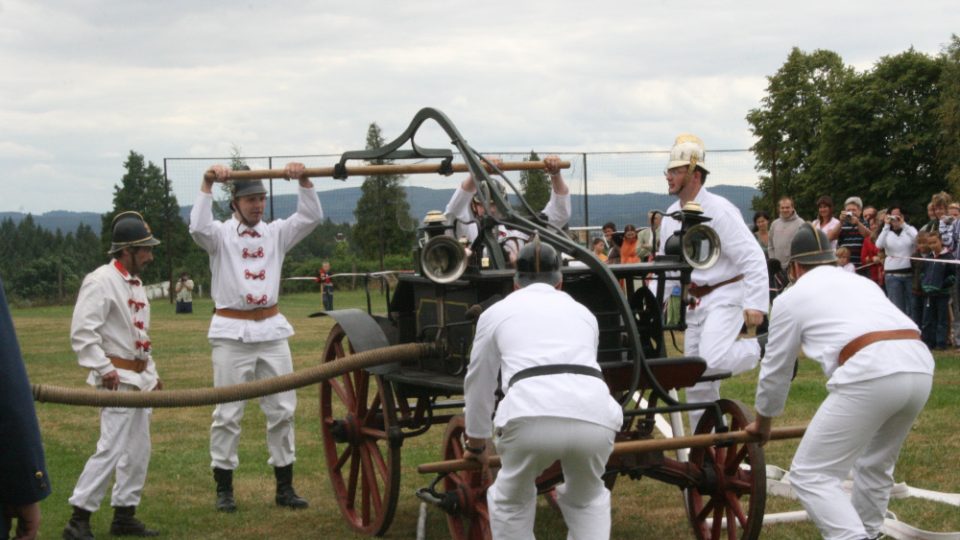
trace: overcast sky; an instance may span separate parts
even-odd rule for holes
[[[447,114],[474,148],[484,150],[608,151],[665,149],[679,131],[697,132],[712,149],[748,148],[753,142],[744,115],[760,102],[769,76],[781,66],[791,48],[833,50],[858,69],[867,69],[881,57],[913,48],[935,56],[960,28],[956,1],[671,1],[368,1],[28,0],[0,0],[0,180],[3,184],[0,211],[107,211],[130,149],[160,165],[164,157],[226,156],[236,144],[248,155],[327,154],[362,148],[368,124],[376,120],[389,140],[399,134],[419,108],[432,105]]]

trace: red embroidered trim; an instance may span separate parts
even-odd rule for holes
[[[247,294],[246,299],[247,304],[264,305],[266,304],[268,299],[267,295],[262,295],[259,299],[254,297],[252,294]]]
[[[265,278],[265,270],[261,270],[259,273],[253,273],[248,270],[245,270],[245,279],[252,279],[257,280],[255,279],[264,280]]]

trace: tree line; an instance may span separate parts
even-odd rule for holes
[[[879,205],[897,201],[914,215],[925,216],[925,204],[933,193],[944,191],[960,194],[960,37],[954,35],[939,55],[931,56],[912,49],[879,59],[871,68],[861,72],[845,64],[839,54],[828,50],[802,51],[794,47],[779,70],[769,78],[765,98],[745,116],[758,142],[752,147],[760,174],[760,197],[753,202],[756,209],[775,210],[778,199],[786,194],[794,198],[797,208],[814,208],[817,197],[830,194],[836,202],[852,194]]]

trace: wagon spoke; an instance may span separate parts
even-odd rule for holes
[[[742,528],[745,527],[747,523],[747,516],[743,513],[743,509],[739,499],[729,492],[726,495],[728,508],[736,517]],[[728,528],[729,526],[729,517],[728,519]]]
[[[728,506],[726,510],[726,525],[728,540],[736,540],[736,532],[737,528],[736,524],[733,519],[733,514],[732,509]]]
[[[369,454],[376,468],[378,478],[385,479],[389,477],[389,469],[377,445],[376,441],[369,440],[365,442],[369,448]]]
[[[371,444],[368,440],[366,444],[367,449],[362,452],[362,461],[364,484],[367,487],[366,496],[373,504],[375,513],[380,513],[381,502],[377,471],[375,469],[372,458],[374,452],[379,453],[376,449],[375,444],[372,450],[370,448]]]
[[[469,486],[469,477],[462,472],[452,472],[447,474],[446,478],[458,486]]]
[[[348,445],[346,445],[343,452],[339,455],[338,459],[335,464],[335,468],[340,471],[343,467],[343,466],[351,454],[353,449]]]
[[[715,503],[712,496],[703,506],[703,508],[700,513],[696,517],[696,521],[701,522],[705,521],[709,515],[712,510]]]
[[[745,471],[741,471],[733,476],[727,478],[727,485],[732,488],[740,495],[751,492],[753,488],[752,485],[752,479],[751,474]]]
[[[353,398],[353,394],[352,389],[349,383],[349,375],[345,374],[343,377],[346,381],[347,385],[335,378],[327,381],[333,391],[340,399],[348,409],[352,409],[355,402]]]
[[[715,539],[719,539],[721,535],[722,528],[723,506],[717,500],[714,504],[713,520],[712,527],[712,531],[711,538]]]
[[[727,454],[727,448],[723,447],[716,447],[713,453],[714,458],[712,463],[716,468],[720,469],[725,462]]]
[[[368,482],[366,481],[366,464],[362,457],[357,461],[360,461],[361,473],[360,483],[361,497],[361,519],[363,523],[370,523],[370,494]]]
[[[740,464],[747,458],[748,452],[748,445],[742,445],[737,452],[729,452],[724,469],[727,474],[733,474]]]
[[[375,418],[376,414],[382,410],[381,401],[379,393],[374,396],[374,397],[372,402],[366,412],[362,420],[362,424],[365,426],[373,425]]]
[[[355,389],[356,395],[355,397],[357,405],[356,409],[358,417],[364,418],[367,410],[367,398],[370,378],[366,371],[360,370],[355,376]]]
[[[354,447],[349,448],[351,455],[349,477],[347,489],[347,499],[352,507],[353,506],[357,493],[357,488],[359,477],[359,472],[360,462],[358,454],[358,449]]]

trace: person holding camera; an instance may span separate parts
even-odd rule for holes
[[[847,198],[840,216],[841,226],[838,238],[838,247],[847,247],[850,251],[850,261],[857,269],[858,274],[869,277],[869,268],[864,268],[861,255],[865,241],[870,235],[870,231],[867,225],[861,218],[863,204],[861,198],[856,196],[852,196]]]
[[[192,292],[195,286],[193,280],[190,279],[190,275],[186,272],[182,272],[178,281],[175,286],[176,298],[176,314],[189,314],[193,312],[192,307]]]
[[[888,208],[883,227],[876,242],[877,247],[885,251],[886,257],[884,261],[885,283],[885,289],[888,299],[905,314],[912,317],[911,289],[913,272],[910,258],[917,249],[917,230],[906,221],[902,208],[898,205],[893,205]]]

